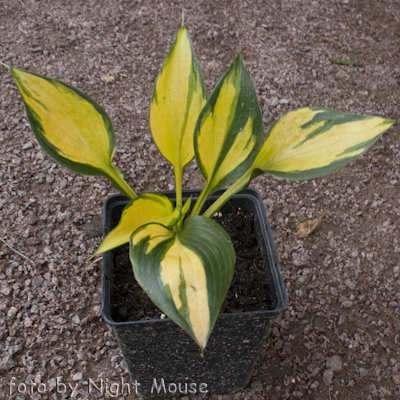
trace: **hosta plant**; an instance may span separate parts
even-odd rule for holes
[[[211,218],[233,195],[246,187],[254,177],[267,172],[281,178],[296,180],[314,179],[328,174],[346,165],[364,153],[394,122],[383,118],[350,114],[319,107],[304,107],[289,112],[279,118],[269,130],[262,145],[262,118],[255,89],[240,54],[236,57],[208,99],[201,69],[197,60],[186,28],[182,26],[156,80],[150,106],[150,130],[160,153],[173,165],[176,184],[176,205],[163,195],[154,193],[137,196],[128,185],[122,174],[111,162],[117,147],[112,123],[103,108],[81,91],[60,81],[8,66],[22,97],[33,133],[44,150],[60,164],[76,172],[107,177],[113,186],[132,200],[124,209],[119,224],[104,238],[95,255],[129,242],[131,261],[135,278],[154,303],[169,317],[188,333],[203,351],[206,345],[230,285],[235,265],[235,252],[229,235]],[[196,202],[182,202],[182,178],[185,167],[194,157],[207,183]],[[206,199],[217,190],[230,186],[209,208],[204,209]]]

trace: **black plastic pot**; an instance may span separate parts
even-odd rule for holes
[[[233,206],[240,207],[245,211],[253,212],[257,231],[260,239],[260,246],[264,254],[266,276],[274,309],[263,311],[220,314],[209,340],[203,357],[194,341],[179,327],[169,319],[160,320],[156,319],[143,321],[115,322],[111,316],[111,298],[113,287],[113,263],[112,250],[103,255],[103,317],[114,329],[133,383],[137,382],[141,386],[136,386],[140,395],[145,398],[174,396],[179,394],[202,393],[224,393],[240,390],[248,383],[252,370],[265,339],[270,333],[271,322],[282,312],[287,302],[286,290],[283,281],[272,235],[260,193],[253,189],[247,189],[233,197],[221,210],[223,214]],[[117,195],[107,199],[105,205],[104,236],[118,223],[122,210],[128,201],[125,196]],[[184,199],[192,195],[194,199],[199,195],[200,191],[185,191],[183,195]],[[174,200],[175,192],[163,193]],[[212,196],[209,201],[215,200],[217,196]]]

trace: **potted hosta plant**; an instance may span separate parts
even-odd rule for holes
[[[103,299],[105,318],[115,326],[122,350],[132,376],[144,396],[235,390],[246,384],[271,319],[282,310],[286,301],[273,242],[269,232],[264,209],[257,201],[258,194],[247,190],[239,196],[237,206],[260,216],[255,223],[260,238],[265,242],[265,257],[273,295],[273,310],[218,315],[232,281],[236,258],[232,241],[221,225],[213,220],[213,215],[220,215],[220,210],[229,211],[232,197],[247,187],[253,178],[265,172],[290,180],[308,180],[326,175],[346,165],[364,153],[394,122],[383,118],[350,114],[319,107],[305,107],[288,112],[273,124],[262,144],[262,119],[255,89],[239,53],[234,60],[208,99],[201,70],[195,56],[187,30],[182,26],[156,80],[150,107],[150,129],[154,140],[162,155],[173,165],[176,183],[175,195],[151,193],[138,195],[134,193],[112,161],[117,146],[112,125],[107,113],[86,94],[60,81],[8,66],[22,97],[33,132],[43,149],[62,166],[83,174],[104,176],[125,196],[112,199],[107,206],[111,210],[106,223],[107,234],[95,254],[105,253],[104,259],[112,264],[111,250],[128,242],[134,277],[153,302],[169,318],[121,323],[112,320],[110,298]],[[182,178],[184,169],[194,156],[207,183],[199,192],[182,193]],[[112,296],[113,268],[105,264],[103,280],[105,294]],[[120,221],[112,221],[119,212]]]

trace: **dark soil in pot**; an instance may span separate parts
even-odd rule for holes
[[[236,253],[237,259],[233,279],[225,301],[221,309],[221,313],[233,313],[272,309],[273,305],[268,290],[270,283],[266,275],[263,256],[259,244],[259,240],[254,224],[254,217],[253,213],[247,213],[240,208],[236,208],[214,219],[225,228],[232,240]],[[135,280],[129,258],[129,245],[127,244],[114,251],[114,278],[111,314],[114,321],[119,322],[155,319],[161,318],[162,313],[151,301]]]

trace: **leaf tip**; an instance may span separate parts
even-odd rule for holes
[[[11,67],[4,63],[0,61],[0,64],[7,68],[9,70],[11,70]]]
[[[184,27],[184,9],[182,9],[182,25],[180,26]]]

